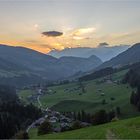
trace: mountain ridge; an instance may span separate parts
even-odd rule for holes
[[[91,55],[95,55],[101,59],[102,61],[106,61],[110,59],[115,56],[116,56],[120,53],[128,49],[129,47],[129,45],[120,45],[118,46],[101,46],[96,48],[84,47],[70,48],[66,48],[60,51],[54,50],[50,51],[48,54],[57,58],[59,58],[63,56],[69,56],[82,57],[87,58],[91,56]]]
[[[59,59],[33,50],[27,48],[21,47],[14,47],[6,45],[0,45],[0,65],[4,65],[5,64],[9,65],[14,66],[12,69],[12,66],[10,71],[8,71],[5,67],[4,69],[0,68],[0,76],[3,78],[4,75],[6,75],[6,79],[10,74],[10,77],[19,78],[22,74],[22,77],[30,77],[31,74],[33,78],[34,77],[38,77],[39,79],[41,78],[49,81],[52,80],[57,80],[64,79],[75,74],[76,73],[80,71],[87,71],[93,69],[101,64],[102,62],[98,57],[94,56],[93,56],[88,59],[88,58],[68,57],[64,57]]]
[[[135,43],[137,44],[132,45],[130,48],[123,52],[119,54],[115,57],[114,57],[110,60],[105,62],[96,69],[99,69],[107,67],[120,67],[126,65],[135,63],[140,61],[140,54],[139,56],[140,52],[140,43]]]

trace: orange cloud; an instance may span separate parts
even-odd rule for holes
[[[96,31],[96,28],[81,28],[79,29],[78,29],[75,31],[73,33],[74,36],[79,36],[92,33]]]

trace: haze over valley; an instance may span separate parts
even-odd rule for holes
[[[104,43],[100,43],[97,48],[82,47],[72,48],[67,48],[60,51],[56,50],[53,50],[48,53],[49,55],[59,58],[63,56],[69,56],[82,57],[86,58],[92,56],[90,55],[95,55],[100,58],[103,62],[108,60],[116,56],[120,53],[126,50],[131,46],[129,45],[123,45],[109,46],[108,44]]]

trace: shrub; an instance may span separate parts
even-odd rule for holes
[[[80,122],[81,121],[75,121],[72,126],[72,128],[73,130],[82,128],[82,126]]]
[[[95,124],[102,124],[107,122],[108,121],[107,117],[108,119],[108,115],[105,110],[101,110],[99,111],[94,115],[93,116],[92,123]]]
[[[39,126],[38,131],[38,135],[40,135],[47,134],[52,132],[52,127],[51,123],[46,120],[47,121],[45,121]]]
[[[104,105],[106,104],[106,100],[104,98],[102,101],[103,106]]]
[[[24,131],[20,131],[16,134],[15,139],[29,139],[28,133]]]

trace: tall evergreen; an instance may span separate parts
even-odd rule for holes
[[[81,113],[79,110],[77,117],[77,118],[80,122],[82,120]]]

